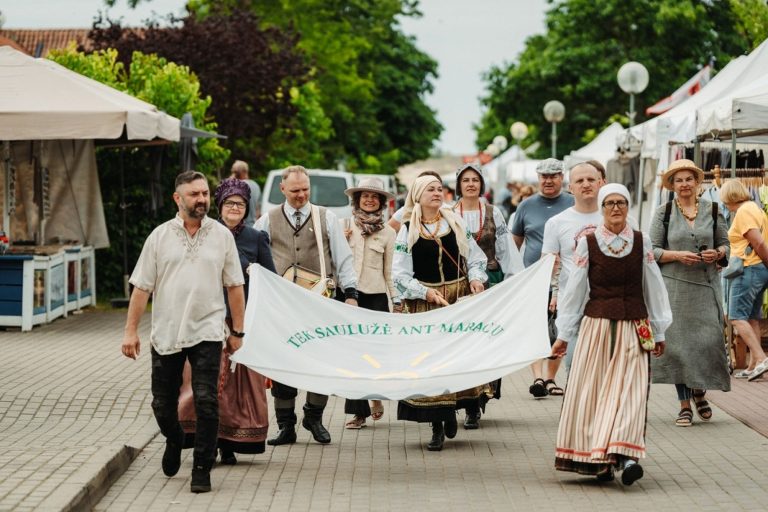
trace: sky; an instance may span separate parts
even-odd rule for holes
[[[453,154],[467,154],[475,152],[473,123],[478,123],[482,115],[479,98],[485,94],[481,75],[493,66],[515,61],[528,37],[545,31],[544,18],[547,0],[420,0],[420,9],[424,16],[418,19],[406,18],[401,20],[402,31],[416,37],[418,47],[437,61],[439,77],[434,81],[435,91],[425,99],[435,111],[445,130],[436,145],[441,152]],[[103,0],[0,0],[0,8],[5,20],[3,28],[89,28],[99,10],[105,10]],[[118,5],[109,11],[111,18],[123,17],[124,25],[140,25],[155,12],[161,15],[184,13],[185,0],[154,0],[143,2],[134,10],[128,9],[126,0],[118,0]],[[508,138],[510,133],[502,133]]]

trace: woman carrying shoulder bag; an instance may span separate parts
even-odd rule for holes
[[[768,221],[764,213],[753,201],[746,187],[737,180],[728,180],[723,186],[720,192],[720,198],[727,208],[735,214],[728,235],[731,246],[731,256],[743,259],[744,272],[731,280],[728,304],[728,316],[733,326],[749,348],[750,356],[747,378],[752,382],[768,371],[768,358],[761,346],[761,335],[758,321],[761,317],[763,292],[768,288],[768,250]]]

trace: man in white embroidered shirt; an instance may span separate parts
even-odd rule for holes
[[[310,179],[304,167],[296,165],[283,170],[280,188],[286,200],[282,205],[267,212],[255,223],[254,227],[269,233],[274,262],[278,274],[306,287],[319,277],[326,278],[336,275],[346,303],[357,306],[357,277],[355,273],[353,256],[335,214],[322,207],[316,207],[309,202],[310,192]],[[272,392],[279,431],[275,437],[266,441],[273,446],[295,443],[297,438],[295,428],[297,417],[294,410],[298,389],[273,381]],[[310,432],[316,441],[323,444],[330,443],[331,436],[322,424],[322,415],[329,397],[307,390],[302,426]],[[326,275],[321,277],[321,260],[325,262]],[[314,207],[318,213],[318,219],[311,218]],[[319,226],[319,235],[314,226]]]
[[[163,472],[168,476],[174,476],[179,470],[184,433],[178,419],[177,408],[184,364],[189,359],[192,372],[192,384],[197,420],[191,486],[191,492],[207,492],[211,490],[210,470],[215,460],[218,424],[218,402],[217,389],[222,343],[226,338],[226,348],[231,354],[242,346],[244,311],[244,280],[234,239],[227,227],[206,216],[210,206],[209,187],[204,175],[193,170],[178,174],[173,196],[178,208],[177,217],[157,227],[148,237],[130,280],[134,287],[130,300],[122,348],[124,356],[134,359],[139,356],[141,346],[137,329],[151,293],[153,300],[151,340],[153,412],[162,434],[166,437],[166,446],[162,461]],[[232,330],[227,336],[225,324],[226,311],[222,287],[226,290],[232,318]]]

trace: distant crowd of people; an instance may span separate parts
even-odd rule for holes
[[[218,452],[221,464],[236,464],[236,453],[259,454],[266,447],[297,443],[296,387],[269,380],[240,364],[231,373],[229,356],[242,345],[249,265],[256,263],[300,286],[317,290],[318,282],[333,282],[330,292],[351,306],[406,315],[440,308],[504,282],[549,254],[556,255],[548,306],[551,356],[531,364],[532,381],[528,391],[533,399],[564,396],[554,455],[554,469],[589,475],[610,482],[618,471],[625,486],[643,477],[648,396],[651,382],[674,384],[680,406],[673,422],[682,428],[713,417],[706,390],[730,390],[729,362],[723,336],[726,315],[750,349],[751,363],[741,376],[755,381],[768,370],[768,356],[761,350],[759,326],[763,293],[768,287],[768,219],[737,179],[728,181],[718,194],[732,220],[729,228],[719,203],[699,197],[704,174],[691,160],[677,160],[662,175],[662,184],[675,198],[657,208],[648,233],[641,232],[630,214],[631,196],[623,185],[607,182],[600,162],[582,162],[566,170],[562,161],[547,158],[537,165],[538,187],[510,183],[496,206],[484,198],[488,192],[483,167],[472,162],[457,169],[455,192],[448,204],[441,176],[427,170],[410,185],[404,206],[387,221],[383,212],[393,195],[373,176],[346,190],[353,208],[352,218],[340,219],[330,210],[310,203],[310,175],[299,165],[284,168],[280,188],[286,201],[271,211],[258,213],[258,185],[249,181],[246,163],[238,161],[214,192],[219,221],[209,218],[210,190],[204,174],[189,170],[177,176],[174,197],[179,213],[149,234],[130,280],[133,287],[121,352],[134,360],[141,350],[137,327],[149,299],[153,297],[151,337],[153,411],[166,443],[161,467],[168,477],[179,472],[182,448],[194,447],[191,492],[211,491],[210,473]],[[464,410],[463,429],[477,429],[490,400],[501,398],[501,378],[454,393],[402,400],[397,403],[397,419],[431,424],[427,451],[438,451],[459,432],[457,410]],[[328,396],[307,390],[300,423],[318,443],[329,444],[332,437],[322,422]],[[346,429],[360,429],[384,416],[382,401],[345,400]],[[273,396],[277,433],[268,440],[267,388]],[[565,360],[567,380],[557,383],[560,361]],[[730,279],[724,296],[721,271],[727,266]]]

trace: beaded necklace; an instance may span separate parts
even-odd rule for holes
[[[432,219],[425,220],[421,219],[419,228],[420,234],[424,236],[424,238],[435,240],[440,228],[439,223],[442,218],[440,211],[438,210],[437,216]],[[429,229],[426,225],[429,224],[434,224],[438,223],[437,229],[433,235]]]
[[[689,221],[695,221],[698,214],[699,206],[699,202],[698,197],[695,201],[694,213],[690,216],[686,214],[682,206],[679,201],[679,199],[675,199],[675,203],[679,210],[682,216]]]
[[[622,246],[618,249],[614,249],[610,244],[606,244],[606,249],[614,255],[619,256],[624,250],[627,246],[629,242],[627,240],[623,240],[623,242]]]
[[[479,242],[482,236],[483,228],[484,214],[483,216],[482,205],[479,208],[479,228],[476,235],[474,237],[477,242]],[[459,201],[459,209],[461,217],[464,218],[463,201]]]

